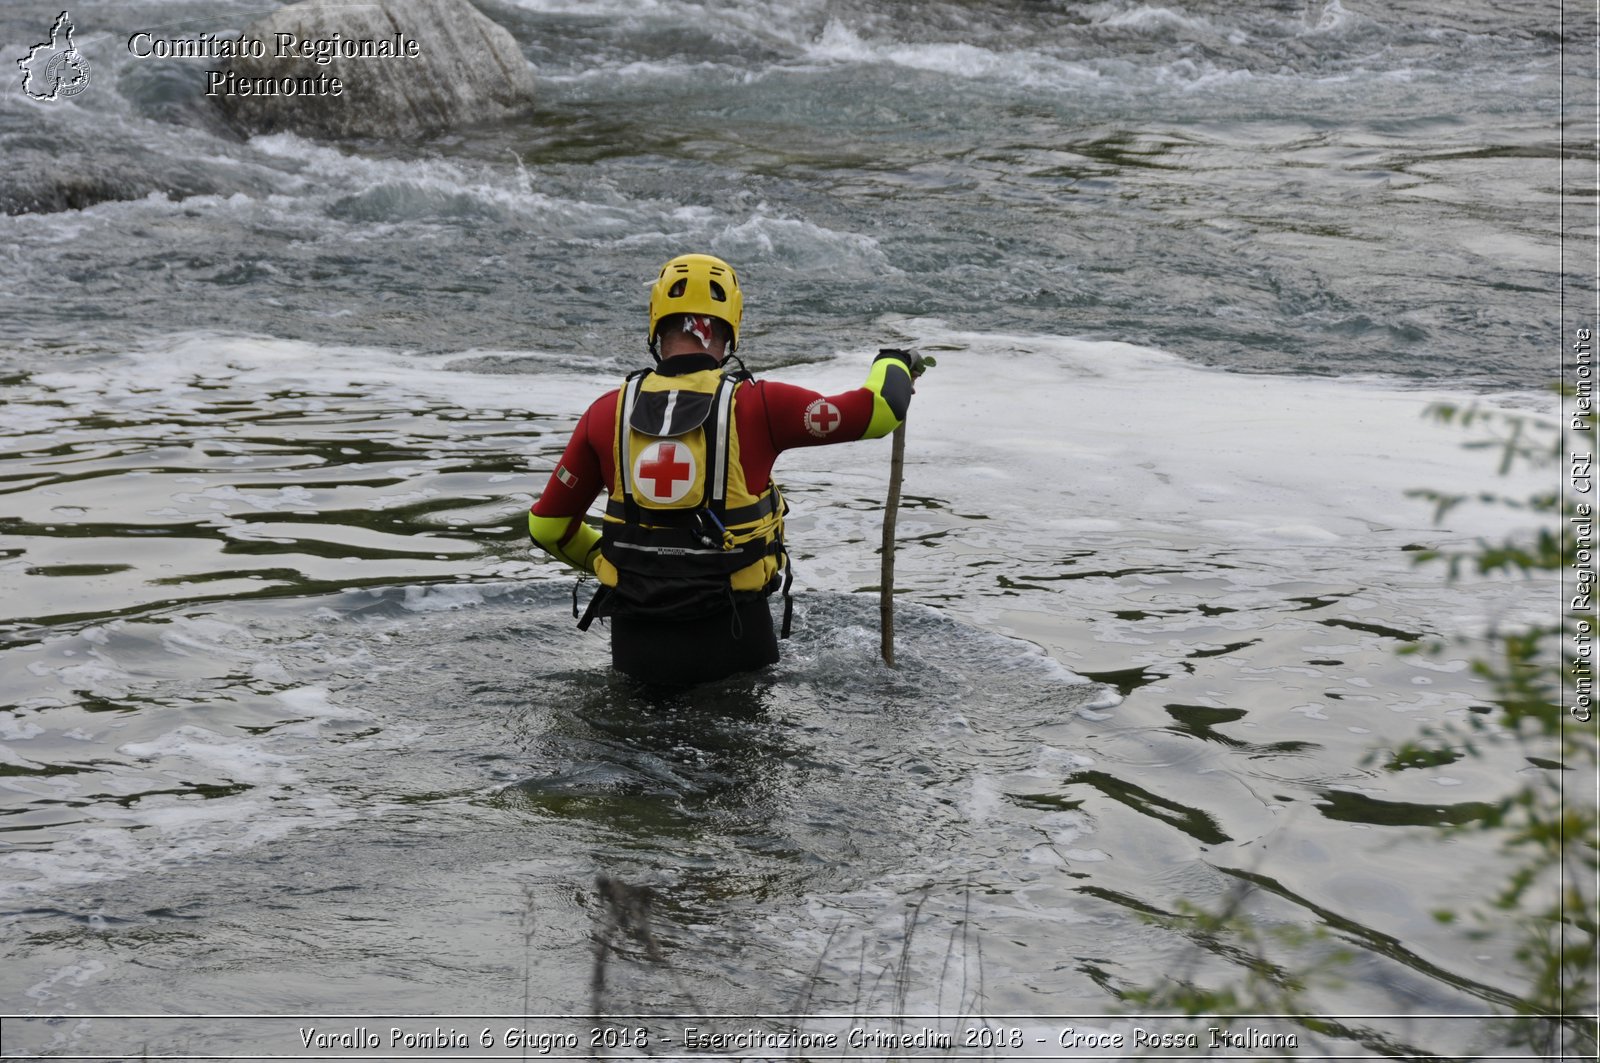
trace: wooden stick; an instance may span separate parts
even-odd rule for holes
[[[895,526],[901,492],[905,444],[906,425],[903,420],[893,433],[889,486],[883,522],[880,587],[881,656],[888,666],[895,667],[894,652],[894,601]]]

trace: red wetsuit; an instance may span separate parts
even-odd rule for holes
[[[831,397],[802,387],[771,381],[743,383],[737,392],[734,410],[746,483],[754,495],[767,488],[777,455],[788,449],[860,440],[872,421],[875,392],[866,385]],[[598,398],[581,417],[554,473],[530,511],[537,517],[568,517],[578,523],[602,490],[614,489],[612,453],[616,435],[617,388]],[[672,369],[686,372],[716,367],[710,356],[687,355],[668,360],[657,371]],[[563,543],[577,530],[570,524],[562,539]]]

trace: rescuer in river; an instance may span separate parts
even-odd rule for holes
[[[685,254],[666,262],[649,293],[647,345],[656,362],[597,399],[583,415],[528,520],[536,544],[580,571],[597,575],[601,585],[579,627],[596,617],[610,617],[613,666],[645,681],[672,684],[700,683],[775,663],[779,655],[768,598],[781,589],[784,598],[783,635],[789,634],[791,572],[783,535],[785,504],[771,473],[782,451],[886,436],[903,421],[924,360],[914,351],[880,350],[863,386],[831,396],[775,381],[756,381],[736,356],[744,301],[735,272],[725,261],[706,254]],[[602,489],[608,496],[599,530],[582,518]]]

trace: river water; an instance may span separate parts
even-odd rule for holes
[[[487,1030],[501,1055],[538,1055],[504,1031],[586,1040],[596,1011],[674,1055],[688,1026],[730,1034],[787,1015],[809,1030],[937,1029],[967,1055],[1163,1055],[1134,1041],[1192,1029],[1119,1002],[1126,990],[1178,978],[1214,988],[1245,978],[1246,950],[1151,919],[1190,903],[1245,912],[1273,963],[1295,970],[1348,954],[1303,1003],[1338,1020],[1320,1034],[1281,1019],[1211,1021],[1245,1040],[1179,1055],[1269,1055],[1245,1030],[1288,1033],[1303,1053],[1493,1055],[1507,1043],[1492,1017],[1522,992],[1508,937],[1470,938],[1431,913],[1483,904],[1508,869],[1487,838],[1442,834],[1538,770],[1509,749],[1396,771],[1385,749],[1484,713],[1490,693],[1468,668],[1485,632],[1551,617],[1558,591],[1537,581],[1447,581],[1413,554],[1517,531],[1519,514],[1465,505],[1440,524],[1412,488],[1528,494],[1554,474],[1494,475],[1494,458],[1422,415],[1438,401],[1547,416],[1561,355],[1562,296],[1584,292],[1593,234],[1561,201],[1593,133],[1559,101],[1592,73],[1592,27],[1556,3],[967,3],[498,0],[480,6],[515,34],[539,75],[532,118],[408,145],[320,145],[286,134],[238,139],[205,109],[202,60],[136,59],[129,34],[240,30],[256,5],[148,1],[72,8],[93,82],[69,101],[0,94],[0,229],[0,532],[0,920],[6,1049],[101,1058],[403,1056]],[[654,694],[610,674],[604,634],[573,629],[570,574],[528,548],[522,519],[584,405],[642,360],[646,286],[659,262],[686,249],[716,252],[739,267],[748,301],[741,354],[756,373],[837,392],[859,383],[876,346],[913,344],[938,355],[913,404],[899,547],[898,670],[877,661],[878,544],[888,445],[826,447],[781,459],[799,591],[795,633],[776,668],[683,695]],[[11,4],[0,15],[8,56],[47,36],[56,10]],[[869,1041],[851,1057],[904,1055]],[[1398,654],[1440,638],[1440,655]]]

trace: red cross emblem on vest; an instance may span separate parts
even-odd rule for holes
[[[697,479],[697,466],[693,454],[687,446],[672,440],[658,440],[648,445],[638,454],[633,467],[633,477],[637,493],[647,500],[660,504],[674,503],[685,497]]]
[[[819,438],[827,436],[838,427],[842,420],[842,414],[836,405],[825,399],[817,399],[807,406],[804,416],[805,427],[809,434]]]

